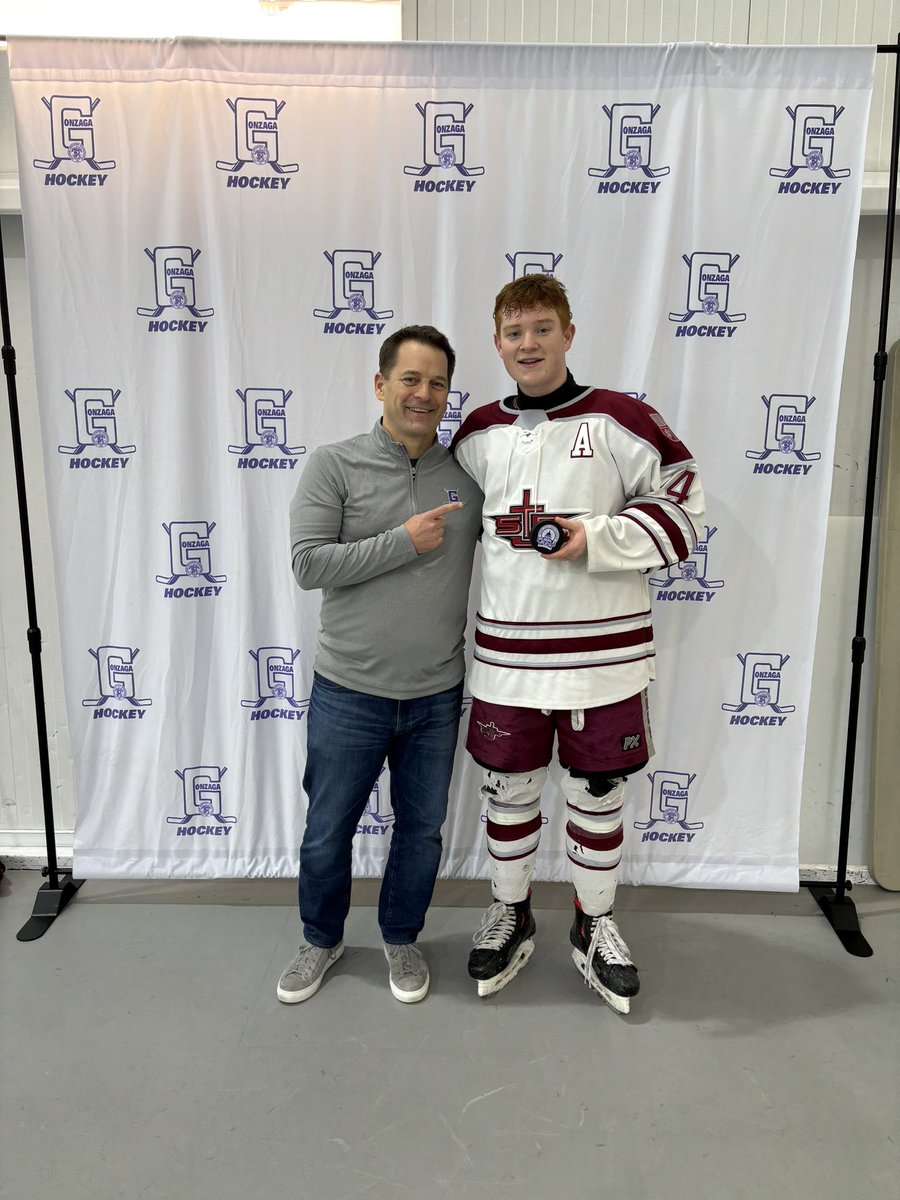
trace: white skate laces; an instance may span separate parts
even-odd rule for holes
[[[624,966],[633,966],[628,948],[611,916],[602,916],[590,919],[594,922],[591,940],[587,949],[582,970],[584,982],[590,986],[590,972],[595,952],[599,951],[601,958],[608,964]]]
[[[472,940],[476,946],[483,949],[500,950],[514,932],[516,924],[516,914],[513,905],[495,901],[484,913]]]

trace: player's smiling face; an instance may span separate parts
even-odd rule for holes
[[[542,307],[523,311],[513,311],[502,314],[499,332],[494,335],[495,345],[507,371],[525,395],[537,397],[549,394],[564,383],[567,375],[566,354],[571,345],[575,330],[572,324],[563,329],[559,314],[553,309]]]
[[[391,437],[405,446],[411,457],[417,457],[433,443],[437,428],[447,408],[449,389],[448,364],[446,354],[433,346],[417,341],[404,341],[399,348],[395,364],[387,376],[375,374],[375,393],[384,406],[382,424]]]

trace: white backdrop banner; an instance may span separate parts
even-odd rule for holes
[[[10,55],[69,720],[77,781],[76,874],[91,877],[289,876],[295,872],[306,806],[301,787],[319,601],[294,585],[288,543],[288,505],[310,449],[370,428],[381,411],[371,388],[380,341],[405,323],[433,323],[448,333],[460,356],[442,441],[469,410],[513,391],[491,344],[493,296],[510,278],[539,270],[558,275],[569,287],[578,331],[569,361],[578,382],[632,393],[665,415],[699,460],[709,504],[707,535],[692,558],[650,579],[659,663],[650,701],[657,755],[629,784],[624,867],[626,882],[760,889],[796,889],[802,768],[836,425],[875,47],[348,45],[13,40]],[[488,875],[477,771],[460,748],[445,835],[444,876]],[[393,821],[384,772],[357,833],[355,873],[379,875]],[[547,796],[539,878],[566,879],[562,804]]]

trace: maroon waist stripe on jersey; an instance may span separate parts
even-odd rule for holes
[[[545,639],[517,638],[501,638],[476,630],[475,643],[480,647],[511,653],[534,654],[589,652],[642,645],[652,641],[653,633],[651,626],[630,631],[578,638],[549,638]]]

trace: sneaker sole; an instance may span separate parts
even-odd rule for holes
[[[593,990],[597,992],[606,1003],[617,1012],[621,1014],[628,1014],[630,1010],[630,997],[623,997],[611,991],[601,983],[594,970],[590,969],[587,978],[584,971],[586,959],[586,954],[574,947],[572,953],[572,960],[580,974]]]
[[[430,985],[430,976],[428,976],[423,986],[414,991],[405,991],[397,987],[392,979],[389,980],[392,994],[400,1002],[409,1004],[418,1002],[424,999],[428,993]]]
[[[527,963],[534,951],[534,941],[529,939],[522,942],[518,948],[515,956],[508,965],[506,969],[490,979],[477,981],[477,992],[479,997],[485,997],[496,993],[509,983]]]
[[[336,963],[343,953],[344,948],[341,944],[320,975],[314,982],[306,988],[299,991],[289,991],[282,989],[279,983],[276,990],[276,994],[279,1001],[286,1004],[292,1004],[301,1002],[309,998],[318,991],[328,970]]]
[[[391,992],[396,999],[403,1003],[415,1003],[424,999],[430,988],[430,975],[427,964],[422,961],[425,968],[425,983],[416,990],[405,990],[398,987],[389,972],[389,981]],[[390,963],[385,944],[384,952],[386,960]]]

